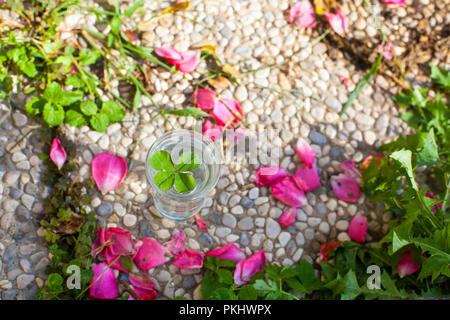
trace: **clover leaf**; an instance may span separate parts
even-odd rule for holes
[[[170,190],[174,185],[176,191],[180,193],[188,192],[194,189],[196,185],[196,181],[191,172],[199,167],[200,163],[200,159],[199,156],[192,152],[186,152],[181,154],[176,165],[173,162],[170,153],[164,150],[160,150],[153,154],[150,160],[150,164],[154,170],[158,170],[153,179],[156,185],[160,190],[165,191]]]

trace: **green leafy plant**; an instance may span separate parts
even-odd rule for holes
[[[154,177],[154,181],[158,188],[164,191],[171,189],[175,184],[175,190],[180,193],[188,192],[194,189],[196,185],[195,179],[190,172],[198,168],[200,164],[200,159],[198,155],[193,152],[186,152],[181,154],[176,165],[173,162],[170,153],[164,150],[159,150],[154,153],[151,158],[151,165],[153,169],[158,170]]]

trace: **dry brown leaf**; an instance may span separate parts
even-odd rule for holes
[[[241,75],[234,67],[227,64],[225,64],[222,68],[222,72],[227,73],[234,77],[239,78]]]
[[[315,11],[318,15],[322,15],[327,12],[328,12],[333,8],[335,8],[336,4],[335,5],[335,0],[314,0]]]
[[[168,14],[180,11],[183,11],[190,7],[190,1],[183,1],[185,2],[180,2],[173,5],[165,9],[160,13],[164,14]]]
[[[215,53],[216,49],[216,46],[214,45],[204,45],[200,47],[200,50],[203,51],[208,51],[212,53]]]
[[[209,79],[208,82],[210,85],[216,89],[224,89],[228,87],[230,83],[229,83],[228,79],[222,76],[218,76],[217,78]]]
[[[138,41],[139,39],[138,34],[136,32],[129,30],[128,30],[124,32],[125,36],[127,37],[128,41],[133,42],[131,43]]]

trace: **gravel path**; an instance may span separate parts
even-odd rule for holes
[[[240,86],[231,86],[220,93],[224,96],[235,99],[241,103],[251,131],[274,130],[273,140],[260,144],[280,155],[281,165],[293,171],[300,163],[294,151],[295,142],[301,137],[308,140],[316,152],[322,187],[308,194],[308,204],[299,209],[296,222],[284,230],[276,221],[287,207],[271,197],[268,189],[257,186],[254,182],[254,171],[269,160],[264,156],[259,157],[256,166],[234,160],[223,167],[223,174],[215,190],[207,199],[206,206],[200,216],[209,223],[208,232],[199,232],[193,219],[181,224],[162,219],[153,204],[150,188],[144,177],[144,161],[148,148],[157,137],[172,128],[161,118],[147,122],[155,114],[146,98],[137,114],[129,113],[123,123],[111,125],[103,135],[86,128],[65,127],[67,136],[77,142],[81,179],[90,178],[90,162],[96,154],[106,150],[124,157],[129,155],[142,127],[142,138],[135,152],[135,161],[122,185],[106,195],[95,194],[90,207],[109,225],[129,228],[136,237],[153,237],[162,242],[168,240],[174,232],[182,230],[187,234],[187,248],[203,252],[233,241],[250,254],[263,249],[269,261],[290,265],[302,258],[315,261],[321,243],[336,239],[346,241],[349,221],[357,212],[369,216],[369,240],[377,238],[387,230],[388,215],[380,216],[377,209],[368,203],[363,194],[356,205],[338,201],[331,190],[330,177],[338,173],[338,164],[347,158],[360,162],[381,144],[408,130],[397,116],[399,111],[390,98],[394,85],[389,79],[379,75],[362,93],[341,119],[338,115],[352,88],[344,86],[339,76],[351,79],[355,84],[365,72],[356,69],[343,52],[315,39],[321,35],[317,29],[300,30],[287,23],[286,12],[291,2],[283,0],[194,0],[186,12],[161,18],[148,25],[141,41],[151,47],[172,46],[179,50],[187,50],[191,45],[216,44],[218,56],[231,65],[238,63],[240,72],[261,68],[265,65],[286,63],[281,68],[268,68],[243,76]],[[44,270],[49,261],[48,249],[39,226],[39,217],[42,213],[42,200],[48,192],[39,179],[43,168],[38,156],[43,149],[36,129],[29,135],[0,162],[0,299],[31,299],[46,278]],[[408,42],[408,30],[425,18],[429,20],[430,26],[443,29],[449,18],[443,9],[448,1],[416,0],[407,3],[420,3],[424,9],[409,15],[410,7],[388,7],[380,2],[376,9],[391,12],[382,16],[394,39]],[[197,71],[190,75],[172,74],[158,68],[153,69],[151,75],[155,102],[163,106],[181,108],[191,104],[192,87],[190,80],[200,77],[207,67],[202,63]],[[160,297],[172,298],[177,295],[190,299],[199,295],[198,285],[202,277],[201,270],[181,270],[169,264],[150,270],[160,290]],[[34,128],[30,119],[18,112],[14,113],[15,124],[11,122],[9,107],[0,103],[0,156],[18,140],[20,136]],[[349,39],[372,39],[376,34],[376,28],[361,0],[344,1],[343,10],[351,20]],[[146,1],[148,12],[141,19],[146,20],[160,10],[169,6],[169,2]],[[192,128],[191,119],[169,117],[175,128]],[[443,55],[430,57],[434,62],[449,63]]]

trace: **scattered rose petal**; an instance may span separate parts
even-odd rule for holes
[[[337,8],[335,8],[335,14],[328,12],[324,14],[330,26],[335,32],[341,36],[344,36],[344,34],[348,29],[349,24],[348,21],[347,17]]]
[[[92,270],[94,273],[93,279],[89,283],[93,285],[90,288],[90,296],[97,299],[113,299],[117,297],[119,293],[118,288],[117,281],[114,272],[110,267],[106,270],[107,266],[107,263],[98,263]]]
[[[245,137],[246,133],[246,128],[243,126],[239,126],[238,128],[230,130],[227,130],[225,134],[226,134],[226,139],[227,143],[231,144],[235,144],[242,140]]]
[[[306,165],[302,164],[298,169],[293,178],[294,181],[298,187],[299,188],[305,192],[309,192],[321,186],[320,181],[317,169],[316,167],[307,167]]]
[[[91,253],[93,258],[96,258],[97,255],[101,253],[104,249],[98,250],[98,248],[102,247],[105,243],[105,231],[103,227],[101,226],[99,226],[96,230],[96,238],[94,242],[91,247],[92,252]]]
[[[296,145],[295,149],[298,156],[302,162],[310,168],[313,166],[316,156],[315,152],[314,151],[310,145],[304,140],[303,139],[299,139]]]
[[[370,164],[370,163],[374,156],[370,155],[364,159],[362,164],[361,166],[361,170],[364,171],[367,169]],[[381,160],[382,160],[384,156],[381,154],[377,155],[375,155],[375,160],[378,166],[382,165],[381,164]]]
[[[366,235],[367,231],[367,218],[360,215],[360,214],[356,214],[349,224],[348,233],[349,236],[353,241],[361,243],[365,242]]]
[[[347,88],[351,86],[353,83],[350,79],[343,77],[345,76],[339,75],[339,79],[341,80],[345,87],[347,87]]]
[[[199,88],[194,91],[193,96],[194,105],[202,110],[207,111],[213,110],[215,106],[219,99],[219,95],[213,91],[208,89]]]
[[[354,178],[343,175],[338,176],[333,178],[335,179],[331,183],[334,193],[338,199],[348,202],[354,203],[359,199],[360,195],[360,190],[359,186],[357,182]]]
[[[358,181],[361,179],[361,174],[357,168],[353,160],[346,160],[340,164],[339,167],[344,173],[344,175],[351,177],[352,177]]]
[[[107,264],[110,265],[111,263],[111,267],[118,270],[123,272],[128,273],[128,271],[123,268],[120,263],[120,256],[112,253],[111,254],[111,250],[107,247],[104,251],[104,256]]]
[[[260,168],[259,168],[256,173],[255,183],[261,186],[270,186],[274,184],[283,178],[289,175],[286,169],[281,167],[269,166],[265,166]]]
[[[236,101],[229,99],[221,99],[215,104],[213,109],[210,113],[215,119],[217,124],[222,126],[231,127],[231,123],[235,123],[239,122],[243,115],[242,107]]]
[[[65,162],[67,157],[65,149],[62,147],[61,142],[58,138],[54,138],[51,145],[50,154],[49,153],[50,158],[55,164],[58,168],[60,171],[63,166]]]
[[[263,270],[262,267],[266,262],[266,257],[263,250],[261,250],[249,258],[240,260],[237,264],[235,269],[234,276],[234,282],[239,286],[243,285],[249,282],[254,275],[258,272]]]
[[[378,46],[377,53],[380,54],[382,53],[384,58],[388,60],[390,60],[393,58],[393,54],[394,46],[393,46],[391,41],[387,41],[383,47],[383,43],[382,43]]]
[[[204,220],[203,221],[197,213],[195,216],[194,214],[194,218],[198,228],[201,231],[206,231],[208,226],[208,225]]]
[[[169,251],[166,247],[162,245],[157,241],[151,238],[142,238],[142,244],[136,248],[137,252],[134,258],[134,263],[138,266],[140,270],[145,271],[163,264],[169,261],[168,255]]]
[[[74,74],[78,73],[78,70],[76,66],[72,64],[71,67],[70,71],[69,72],[70,74]]]
[[[157,295],[156,291],[153,289],[136,288],[135,291],[139,296],[140,298],[140,300],[152,300],[156,299]],[[135,300],[134,298],[132,299],[128,299],[131,300]],[[131,294],[130,297],[132,297]]]
[[[185,73],[189,73],[195,70],[197,67],[200,61],[200,53],[195,51],[187,51],[182,53],[182,58],[181,60],[176,62],[175,64],[180,72]]]
[[[174,234],[171,240],[165,243],[164,246],[174,255],[178,255],[182,252],[184,251],[185,247],[186,236],[184,232],[182,230],[181,232],[175,233]]]
[[[119,186],[124,179],[127,173],[128,168],[126,160],[113,154],[102,152],[93,159],[91,163],[92,176],[98,188],[103,192],[107,192],[113,190]]]
[[[113,255],[130,255],[134,254],[133,240],[130,231],[120,228],[112,227],[105,231],[105,240],[111,242],[111,245],[108,246],[108,250],[109,249]]]
[[[437,199],[437,197],[433,194],[429,192],[426,192],[425,196],[432,199]],[[436,205],[432,205],[432,208],[431,209],[433,213],[436,213]],[[439,208],[442,208],[442,203],[441,202],[437,203],[437,205]]]
[[[419,270],[420,267],[415,264],[410,254],[410,250],[406,250],[403,255],[403,258],[398,262],[397,267],[397,271],[400,277],[402,278],[408,275],[410,275],[414,273]]]
[[[338,241],[330,241],[332,242],[325,243],[320,246],[320,249],[319,258],[321,262],[326,263],[328,262],[328,257],[331,251],[336,249],[339,246],[340,242]]]
[[[406,0],[382,0],[384,3],[389,4],[404,5],[406,2]]]
[[[174,260],[173,265],[181,269],[191,269],[200,268],[203,266],[203,262],[204,256],[200,253],[186,249],[185,251],[184,251]]]
[[[205,253],[206,256],[213,256],[222,259],[234,261],[238,262],[239,261],[245,258],[245,253],[233,243],[230,243],[220,248]]]
[[[223,126],[215,125],[215,127],[210,119],[206,119],[202,129],[203,134],[209,138],[213,141],[214,141],[222,135],[224,128]]]
[[[296,25],[300,28],[310,28],[315,26],[315,17],[314,10],[310,2],[305,0],[306,1],[300,1],[290,8],[289,13],[289,23],[297,22]]]
[[[287,205],[294,208],[300,207],[307,203],[307,199],[303,191],[298,188],[293,180],[291,176],[287,176],[272,185],[272,195],[277,199],[281,201]]]
[[[182,59],[182,55],[179,51],[174,49],[175,48],[167,47],[163,47],[159,48],[155,48],[154,50],[157,55],[166,59],[169,63],[174,64],[176,60],[177,61],[178,61]]]
[[[141,275],[130,273],[129,276],[129,280],[130,282],[135,288],[152,289],[155,285],[150,275]]]
[[[290,208],[282,214],[283,215],[279,218],[278,223],[285,228],[289,227],[295,219],[296,215],[297,215],[296,208]]]

